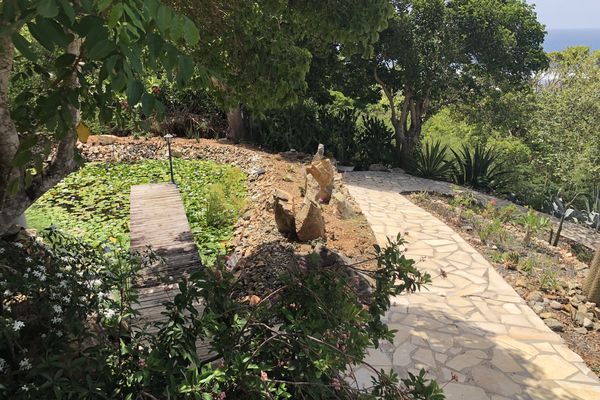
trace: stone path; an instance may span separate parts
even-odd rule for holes
[[[418,266],[432,275],[433,283],[422,292],[394,297],[387,319],[390,327],[397,330],[394,343],[382,345],[380,349],[371,351],[366,361],[378,369],[393,369],[405,377],[407,371],[416,372],[421,368],[427,369],[429,377],[436,378],[443,386],[448,399],[483,400],[527,399],[562,400],[587,400],[600,399],[600,381],[578,355],[569,350],[558,335],[551,331],[481,255],[448,226],[401,195],[405,181],[400,174],[370,173],[345,173],[344,180],[350,193],[361,208],[372,228],[379,244],[386,245],[388,236],[394,237],[400,232],[407,241],[406,255],[418,260]],[[354,372],[360,385],[370,385],[369,369],[362,367]],[[452,373],[458,374],[458,381],[451,381]],[[442,270],[447,274],[447,279],[440,276]]]

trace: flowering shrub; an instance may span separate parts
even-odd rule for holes
[[[239,293],[239,283],[221,262],[211,268],[200,268],[179,285],[179,294],[166,304],[165,319],[148,326],[140,324],[133,306],[138,298],[132,284],[140,269],[157,260],[150,255],[143,257],[119,250],[104,250],[50,230],[46,246],[34,240],[28,244],[0,242],[0,271],[2,278],[2,297],[0,357],[0,397],[13,399],[68,398],[105,399],[291,399],[299,398],[346,399],[444,399],[438,383],[426,380],[424,372],[402,379],[394,372],[379,371],[369,365],[375,376],[371,387],[361,388],[353,377],[354,367],[362,364],[367,348],[394,337],[381,318],[390,307],[389,296],[417,290],[431,278],[421,272],[400,252],[401,238],[391,241],[386,248],[375,247],[378,270],[366,271],[357,266],[314,267],[304,259],[300,259],[281,280],[282,284],[263,297],[235,298],[231,293]],[[358,289],[367,277],[374,282],[370,294]],[[209,353],[198,351],[200,341],[208,345]]]

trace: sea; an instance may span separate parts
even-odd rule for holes
[[[575,46],[587,46],[592,48],[592,50],[600,50],[600,29],[558,29],[554,30],[548,30],[544,45],[545,52],[550,52],[561,51],[568,47]]]

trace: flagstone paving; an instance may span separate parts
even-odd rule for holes
[[[419,293],[401,295],[392,299],[392,306],[386,318],[390,327],[397,330],[395,340],[370,351],[366,361],[377,369],[395,369],[401,377],[424,368],[428,371],[428,377],[437,379],[443,386],[447,399],[484,400],[526,399],[600,400],[600,381],[579,356],[570,350],[556,333],[552,332],[511,287],[480,254],[447,225],[399,194],[406,190],[406,181],[401,174],[362,172],[345,174],[344,179],[349,191],[362,210],[380,244],[385,245],[388,238],[401,233],[408,242],[405,246],[407,256],[418,260],[418,266],[432,275],[433,283]],[[356,385],[370,386],[370,369],[362,367],[355,371]],[[459,377],[452,381],[453,373]]]

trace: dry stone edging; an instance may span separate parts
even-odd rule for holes
[[[568,349],[561,338],[547,326],[479,253],[448,226],[401,195],[405,180],[396,173],[362,172],[343,174],[346,187],[365,215],[379,243],[384,246],[388,239],[400,233],[409,241],[405,246],[406,256],[418,260],[418,266],[433,276],[433,282],[426,291],[393,297],[392,306],[386,317],[390,327],[397,330],[394,342],[369,351],[366,361],[378,369],[393,369],[402,376],[425,367],[429,376],[438,379],[442,385],[449,382],[444,389],[448,400],[461,399],[495,400],[500,399],[600,399],[600,381],[577,354]],[[370,372],[360,367],[355,374],[362,385],[370,385]],[[433,182],[434,189],[440,182]]]

